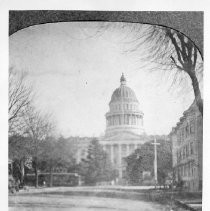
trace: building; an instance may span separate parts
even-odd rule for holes
[[[102,145],[104,149],[110,157],[112,163],[117,170],[119,175],[119,179],[122,179],[125,175],[125,163],[123,158],[133,153],[135,149],[139,147],[144,143],[148,141],[144,131],[143,122],[144,113],[140,109],[140,105],[138,100],[133,90],[126,85],[126,79],[122,73],[120,80],[120,88],[115,89],[111,97],[111,101],[109,103],[109,111],[105,114],[106,120],[106,127],[105,136],[99,140]]]
[[[82,159],[86,159],[88,152],[88,148],[91,141],[94,137],[72,137],[68,138],[73,144],[75,153],[75,157],[76,163],[80,163]]]
[[[190,191],[197,191],[202,189],[202,154],[203,132],[203,125],[202,116],[199,111],[195,103],[195,101],[189,108],[189,109],[185,111],[176,126],[172,130],[170,134],[170,138],[172,142],[172,153],[173,167],[175,175],[176,182],[180,182],[182,181],[185,188]]]

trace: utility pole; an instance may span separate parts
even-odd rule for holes
[[[155,189],[157,184],[158,183],[157,174],[157,145],[159,145],[161,144],[156,142],[156,137],[154,137],[154,142],[151,144],[154,145],[154,171],[155,185]]]

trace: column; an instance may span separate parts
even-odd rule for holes
[[[102,145],[103,150],[106,151],[106,145]]]
[[[115,146],[110,144],[111,158],[111,162],[114,163],[114,148],[113,150],[114,147]]]
[[[116,125],[119,125],[119,115],[116,115]]]
[[[130,155],[129,154],[129,146],[130,145],[126,144],[126,156]]]
[[[121,163],[122,157],[122,151],[121,144],[118,144],[118,155],[119,169],[119,178],[122,178],[122,161]]]
[[[80,161],[80,152],[81,151],[77,150],[76,160],[78,160],[75,162],[79,163]]]
[[[130,154],[133,153],[134,149],[134,144],[130,144],[129,146],[130,150],[129,148]]]

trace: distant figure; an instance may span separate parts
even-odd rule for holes
[[[15,188],[18,193],[20,186],[20,181],[19,178],[16,182]]]
[[[43,186],[45,187],[46,186],[46,182],[44,180],[43,182]]]

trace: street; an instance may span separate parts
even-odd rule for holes
[[[102,197],[108,194],[120,194],[124,193],[129,194],[125,190],[123,191],[106,188],[94,187],[60,187],[58,188],[34,189],[24,192],[22,192],[9,196],[9,211],[19,211],[40,210],[38,211],[47,210],[71,210],[75,211],[80,210],[80,211],[87,210],[95,211],[98,210],[102,211],[109,210],[114,210],[125,211],[129,210],[136,211],[157,211],[161,210],[163,211],[170,210],[170,207],[166,205],[161,205],[157,203],[145,201],[140,199],[132,199],[132,192],[130,192],[131,198],[127,199],[127,198]],[[123,197],[123,195],[120,196]]]

